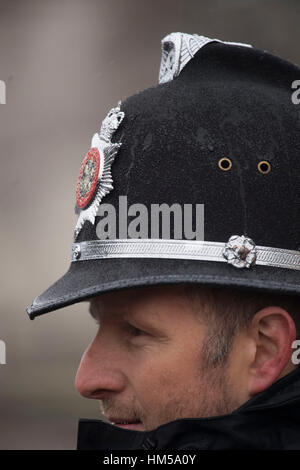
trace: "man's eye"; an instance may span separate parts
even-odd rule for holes
[[[129,324],[128,326],[129,334],[134,337],[139,336],[146,335],[148,334],[144,331]]]

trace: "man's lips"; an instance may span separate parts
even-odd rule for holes
[[[124,424],[120,424],[116,423],[114,425],[124,429],[133,430],[144,431],[144,428],[142,423],[141,422],[137,422],[137,423]]]
[[[128,419],[112,418],[108,418],[111,424],[119,427],[124,429],[135,430],[140,430],[140,431],[144,430],[143,423],[140,421],[133,421]]]

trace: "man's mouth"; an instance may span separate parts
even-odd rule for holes
[[[142,422],[140,421],[127,420],[118,418],[108,418],[111,424],[119,427],[124,429],[133,430],[143,431],[145,430]]]

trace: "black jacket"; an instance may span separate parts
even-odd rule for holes
[[[99,420],[91,420],[83,419],[79,421],[77,449],[112,450],[134,450],[138,449],[151,450],[204,450],[237,449],[300,450],[300,369],[297,369],[279,380],[266,390],[253,397],[239,408],[230,414],[208,418],[186,418],[170,422],[160,426],[154,430],[145,432],[125,430]]]

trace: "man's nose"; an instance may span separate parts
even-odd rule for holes
[[[124,389],[126,382],[124,371],[122,371],[121,358],[118,353],[116,348],[106,345],[97,336],[84,353],[78,368],[75,380],[75,386],[78,392],[83,396],[87,398],[102,399],[111,395],[111,392],[116,393],[120,393]]]

